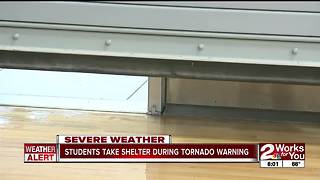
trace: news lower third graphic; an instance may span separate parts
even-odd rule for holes
[[[304,167],[305,155],[305,144],[303,143],[270,143],[266,144],[260,144],[260,166],[262,167],[266,167],[270,168],[275,167],[285,167],[289,168],[294,167],[300,168],[298,167]]]
[[[56,143],[24,143],[24,163],[58,163],[73,162],[71,163],[82,162],[92,163],[99,162],[109,163],[116,162],[142,162],[146,163],[151,162],[161,162],[165,163],[184,162],[186,163],[191,162],[195,163],[200,162],[215,163],[219,162],[238,163],[260,163],[260,167],[269,168],[281,167],[294,168],[299,168],[304,167],[305,153],[305,143],[279,143],[241,144],[204,144],[172,143],[171,135],[154,135],[132,136],[75,136],[57,135],[56,139]]]

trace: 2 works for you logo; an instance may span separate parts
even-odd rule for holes
[[[304,167],[305,153],[305,144],[303,143],[261,143],[260,145],[259,143],[260,149],[260,163],[261,167]]]

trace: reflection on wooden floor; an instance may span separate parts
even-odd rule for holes
[[[232,119],[227,119],[210,117],[196,118],[168,115],[163,117],[149,116],[141,114],[126,114],[82,111],[43,109],[35,108],[7,107],[1,106],[0,111],[0,180],[14,179],[113,179],[229,179],[320,179],[320,116],[314,115],[319,121],[290,120],[268,120],[242,119],[235,114]],[[98,135],[122,135],[145,134],[173,134],[173,142],[206,143],[228,143],[235,142],[239,143],[276,142],[306,142],[306,167],[302,169],[267,169],[259,168],[259,164],[253,163],[242,164],[232,163],[173,163],[169,164],[151,163],[130,163],[126,164],[114,163],[110,164],[104,163],[87,164],[83,163],[39,164],[23,164],[23,142],[55,142],[56,134],[81,135],[91,134]]]

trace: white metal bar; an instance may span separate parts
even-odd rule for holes
[[[0,21],[0,27],[22,28],[43,29],[60,30],[77,31],[96,32],[117,33],[134,34],[157,35],[167,36],[190,37],[217,38],[234,39],[262,40],[271,41],[277,41],[300,42],[320,42],[320,37],[304,37],[298,36],[276,35],[270,35],[248,34],[222,33],[206,32],[191,32],[187,31],[167,30],[154,30],[131,28],[127,28],[105,27],[101,27],[78,25],[53,24],[43,23],[32,23],[20,22]]]
[[[75,2],[1,2],[0,7],[0,20],[8,21],[31,22],[62,24],[115,27],[153,29],[192,31],[221,32],[236,33],[262,34],[279,35],[312,36],[320,36],[320,20],[320,13],[296,12],[263,11],[253,10],[215,9],[184,7],[168,7],[137,5],[101,3]]]

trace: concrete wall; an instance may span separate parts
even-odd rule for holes
[[[202,105],[215,106],[240,107],[247,108],[272,109],[285,110],[305,111],[320,112],[320,86],[291,85],[279,84],[256,83],[220,81],[208,80],[175,79],[167,79],[167,103],[180,104]]]

